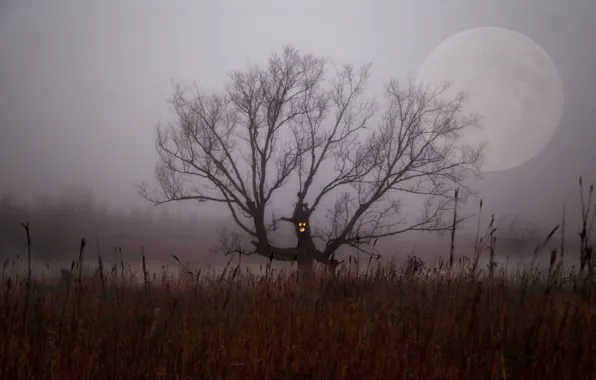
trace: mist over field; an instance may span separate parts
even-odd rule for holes
[[[95,4],[63,0],[51,2],[33,1],[10,1],[0,4],[0,195],[0,257],[5,261],[25,257],[27,241],[19,222],[30,221],[34,262],[40,270],[46,264],[57,270],[76,258],[81,237],[88,239],[85,258],[93,263],[99,251],[106,260],[122,260],[138,267],[142,248],[154,271],[165,265],[178,267],[171,255],[203,265],[224,266],[230,259],[210,250],[218,245],[217,231],[221,228],[238,229],[225,205],[205,203],[179,202],[152,207],[133,185],[145,181],[155,185],[155,125],[173,120],[174,112],[167,102],[175,92],[171,84],[196,85],[208,91],[223,92],[232,70],[246,70],[249,63],[264,65],[269,57],[288,42],[300,50],[329,58],[334,65],[373,63],[367,96],[380,97],[385,83],[392,78],[403,80],[415,74],[425,58],[439,42],[463,29],[486,25],[497,25],[526,33],[545,49],[558,67],[565,89],[565,110],[558,131],[549,145],[532,160],[511,170],[484,173],[482,179],[469,178],[466,183],[479,194],[460,207],[462,215],[477,215],[479,200],[483,198],[482,225],[483,232],[495,212],[498,228],[497,257],[530,258],[534,248],[561,219],[562,204],[566,203],[568,244],[575,244],[580,226],[580,204],[577,180],[581,174],[586,184],[595,183],[596,113],[592,103],[596,95],[596,50],[592,48],[595,31],[591,17],[596,11],[590,2],[561,3],[556,1],[500,2],[480,4],[454,0],[450,6],[430,2],[317,2],[225,1],[216,3],[141,1],[126,2],[106,1]],[[375,248],[385,261],[393,257],[401,262],[412,252],[429,262],[449,254],[449,234],[408,233],[380,240]],[[474,244],[477,218],[473,216],[457,229],[456,255],[466,255]],[[294,206],[285,200],[297,191],[289,185],[273,199],[273,209],[282,213]],[[291,228],[283,226],[272,235],[281,246],[295,244]],[[266,257],[243,257],[241,262],[259,267],[268,261]],[[349,247],[339,252],[342,259],[361,254]],[[409,202],[408,207],[415,211],[422,204]]]
[[[33,267],[35,274],[56,277],[62,268],[70,268],[73,261],[78,259],[81,237],[89,240],[83,258],[86,268],[92,272],[97,268],[98,254],[111,265],[122,262],[136,274],[141,273],[141,255],[146,255],[149,272],[177,274],[182,268],[219,272],[229,264],[238,265],[238,256],[225,256],[218,250],[220,243],[218,233],[223,228],[236,229],[231,218],[202,218],[199,213],[165,210],[158,212],[151,208],[119,209],[111,208],[94,199],[88,192],[72,191],[61,197],[33,202],[29,204],[4,196],[0,201],[0,260],[14,267],[16,262],[20,262],[21,272],[26,270],[27,239],[20,222],[28,220],[31,226]],[[350,256],[361,259],[360,269],[365,270],[367,266],[376,267],[379,262],[387,264],[393,259],[400,265],[411,254],[421,258],[430,266],[449,256],[449,234],[419,233],[413,232],[379,241],[374,250],[383,256],[371,261],[369,255],[352,248],[344,249],[339,256],[347,261]],[[544,239],[550,230],[543,226],[530,223],[512,215],[504,215],[496,224],[500,229],[496,263],[512,272],[532,262],[534,250]],[[470,226],[473,219],[456,237],[456,257],[471,256],[476,238],[475,227]],[[267,259],[255,255],[241,257],[241,266],[255,273],[263,272]],[[571,230],[567,235],[567,250],[572,253],[566,258],[566,267],[578,266],[578,244],[573,240],[576,234]],[[548,249],[558,248],[560,242],[558,236],[544,250],[535,264],[542,266],[549,262]],[[294,239],[290,230],[277,234],[279,241]],[[272,262],[274,268],[294,269],[294,264]],[[480,261],[481,269],[487,266],[488,258],[484,251]]]

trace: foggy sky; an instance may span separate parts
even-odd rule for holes
[[[72,187],[92,188],[99,198],[117,206],[144,204],[131,184],[153,178],[155,125],[159,120],[166,121],[172,114],[166,102],[172,94],[172,81],[196,85],[207,90],[222,90],[229,70],[246,68],[247,62],[262,63],[285,44],[332,59],[333,63],[373,64],[370,87],[380,94],[383,84],[392,78],[401,79],[414,75],[428,54],[447,37],[470,27],[498,26],[522,32],[544,47],[558,67],[565,89],[565,110],[558,133],[542,153],[526,164],[508,171],[485,174],[484,181],[474,184],[489,205],[502,212],[518,212],[535,219],[557,217],[562,201],[577,202],[577,177],[582,173],[588,182],[596,182],[596,70],[596,4],[593,0],[443,1],[364,1],[316,0],[299,1],[261,0],[214,1],[112,0],[97,2],[56,0],[50,1],[14,0],[0,3],[0,193],[11,192],[25,198],[58,193]]]

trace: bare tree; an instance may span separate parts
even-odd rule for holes
[[[517,214],[505,214],[500,217],[497,223],[497,227],[500,232],[501,245],[507,250],[507,254],[512,253],[522,255],[530,252],[539,244],[543,241],[548,232],[538,224],[523,219]]]
[[[252,247],[244,253],[262,255],[272,260],[297,261],[302,275],[311,272],[315,260],[332,267],[338,265],[334,255],[341,246],[361,247],[375,240],[408,231],[442,231],[449,228],[448,214],[452,211],[454,188],[460,188],[460,201],[472,192],[463,182],[468,175],[479,173],[483,147],[458,144],[463,131],[476,125],[477,118],[462,113],[463,95],[445,101],[446,86],[437,90],[409,82],[405,89],[393,80],[386,86],[386,103],[383,109],[373,100],[362,99],[371,66],[367,64],[358,70],[348,65],[342,66],[330,80],[326,80],[326,61],[309,54],[304,54],[291,47],[285,47],[281,55],[273,54],[266,67],[252,66],[246,71],[233,71],[230,76],[231,81],[223,94],[206,94],[196,88],[188,89],[176,86],[172,101],[177,118],[172,124],[157,127],[156,147],[160,158],[156,167],[157,189],[150,192],[145,182],[139,186],[141,195],[155,204],[187,200],[224,203],[240,229],[251,239]],[[293,223],[298,243],[289,248],[274,245],[270,234],[279,221]],[[272,196],[281,188],[285,194],[295,194],[293,212],[277,218],[270,209]],[[424,205],[420,217],[410,220],[402,214],[402,194],[420,197]],[[333,201],[325,216],[328,222],[319,228],[311,228],[311,215],[329,200]],[[241,239],[237,236],[225,240],[227,253],[241,249]],[[314,244],[316,237],[325,243],[321,249]],[[294,191],[285,190],[295,184]]]

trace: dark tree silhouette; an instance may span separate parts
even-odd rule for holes
[[[464,130],[475,126],[477,119],[462,113],[463,94],[445,101],[446,86],[436,90],[411,82],[403,89],[396,80],[387,84],[384,108],[363,96],[371,65],[356,69],[346,64],[330,79],[326,80],[326,61],[309,54],[304,54],[291,47],[285,47],[280,55],[273,54],[266,67],[252,66],[245,71],[232,71],[229,83],[222,94],[206,94],[197,88],[185,89],[176,84],[172,102],[177,120],[166,126],[158,125],[156,143],[159,160],[156,170],[157,188],[150,191],[146,183],[139,184],[140,195],[156,204],[175,201],[215,202],[225,204],[238,226],[252,240],[252,248],[240,247],[241,238],[226,239],[227,253],[242,249],[275,260],[298,261],[301,273],[312,271],[314,260],[333,267],[338,264],[334,254],[342,246],[361,247],[377,239],[409,231],[441,231],[449,228],[448,215],[452,209],[454,188],[460,188],[460,200],[464,201],[472,191],[461,182],[470,174],[478,174],[484,146],[466,146],[458,139]],[[293,223],[298,243],[291,247],[275,246],[269,234],[278,221]],[[287,194],[295,194],[293,211],[290,215],[275,217],[270,209],[272,196],[281,189]],[[423,211],[418,219],[403,218],[401,195],[406,193],[423,199]],[[310,229],[313,212],[331,199],[332,205],[328,209],[327,222],[322,228]],[[321,238],[324,248],[315,247],[314,238]]]

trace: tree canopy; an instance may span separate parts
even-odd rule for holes
[[[223,237],[222,244],[225,251],[261,255],[275,260],[296,261],[305,268],[311,267],[314,260],[332,266],[338,264],[334,254],[342,246],[361,247],[378,239],[409,231],[441,231],[449,228],[455,199],[454,189],[459,189],[459,200],[464,201],[472,192],[464,182],[469,175],[479,175],[484,146],[469,146],[461,142],[462,132],[478,126],[478,118],[463,111],[464,94],[449,98],[445,96],[448,85],[436,89],[410,80],[405,86],[393,79],[385,86],[384,102],[366,98],[364,93],[370,72],[370,64],[357,69],[346,64],[330,76],[327,61],[286,45],[280,54],[273,54],[265,66],[254,65],[243,71],[231,71],[229,82],[221,93],[207,93],[196,87],[188,88],[176,84],[171,102],[176,116],[172,123],[157,126],[156,147],[159,158],[155,171],[158,187],[150,191],[146,182],[139,186],[141,195],[156,204],[177,201],[214,202],[224,204],[243,233],[251,242],[250,248],[243,246],[241,235]],[[282,221],[293,224],[297,240],[295,246],[283,247],[274,245],[269,233]],[[415,219],[402,215],[404,194],[420,199],[421,212]],[[285,199],[292,204],[293,212],[278,217],[271,204],[272,196],[282,191]],[[311,221],[314,210],[325,208],[324,221],[313,228]]]

